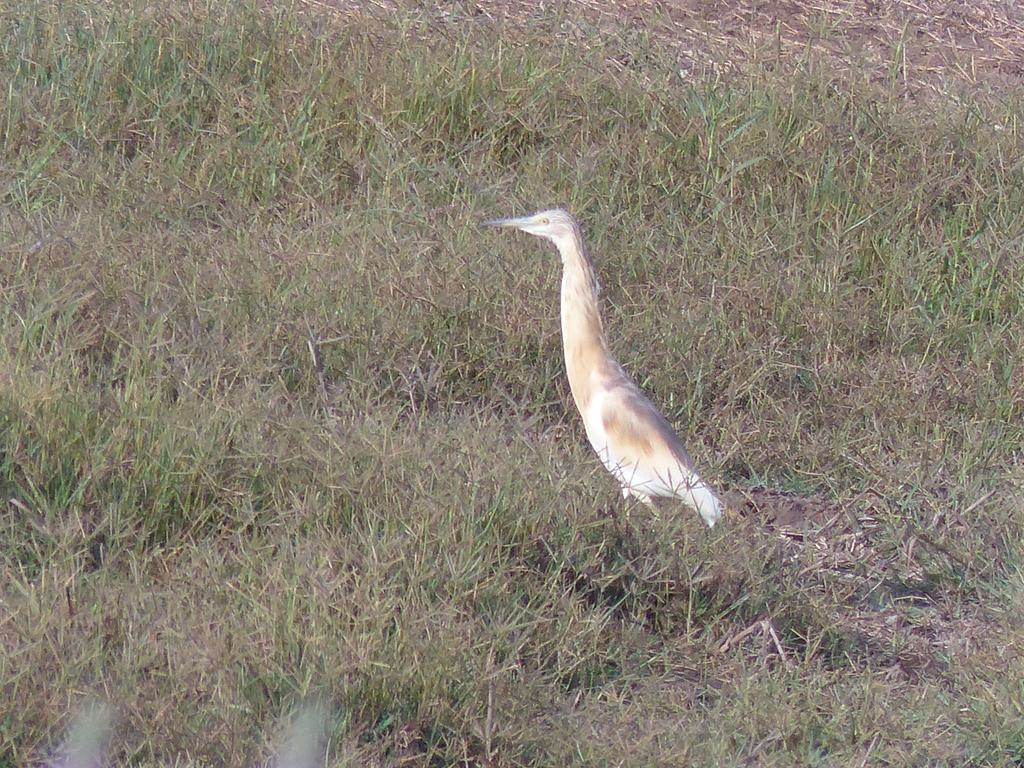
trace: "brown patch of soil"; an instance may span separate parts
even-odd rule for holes
[[[990,640],[991,624],[980,607],[959,605],[954,611],[943,589],[926,574],[914,554],[916,540],[895,545],[880,521],[881,510],[878,499],[866,498],[849,507],[826,499],[755,486],[734,492],[730,506],[756,529],[768,531],[777,538],[777,555],[783,562],[787,580],[807,595],[807,604],[818,611],[826,607],[830,615],[825,623],[818,615],[815,624],[829,623],[844,647],[877,666],[889,666],[896,675],[914,677],[942,669],[954,658],[963,658],[973,647]],[[722,647],[730,647],[738,641],[763,643],[767,653],[781,656],[785,653],[777,638],[784,627],[776,628],[769,616],[747,629],[742,637],[727,638]]]

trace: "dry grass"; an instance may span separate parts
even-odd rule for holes
[[[24,2],[2,14],[0,120],[3,174],[0,375],[0,558],[0,765],[21,765],[49,753],[77,707],[99,697],[117,708],[111,756],[118,765],[252,764],[272,751],[280,719],[311,699],[328,706],[328,763],[338,765],[1017,765],[1024,757],[1021,632],[1024,279],[1024,183],[1019,90],[907,99],[902,79],[833,74],[814,54],[772,71],[759,59],[729,81],[680,79],[675,50],[655,35],[619,37],[581,27],[567,38],[557,14],[520,29],[396,16],[347,19],[309,5],[265,12],[234,4],[195,15],[174,3],[148,12]],[[535,243],[480,229],[480,218],[565,203],[582,217],[599,263],[614,347],[730,496],[730,519],[709,534],[694,515],[625,507],[586,445],[562,376],[557,319],[557,262]]]
[[[744,75],[754,63],[757,67],[788,69],[793,62],[826,68],[833,76],[867,77],[904,96],[957,94],[966,89],[1011,88],[1024,72],[1024,8],[1004,0],[979,0],[969,3],[943,0],[788,0],[755,3],[748,0],[620,0],[611,3],[598,0],[563,0],[554,4],[512,0],[471,0],[467,2],[412,3],[405,0],[301,0],[300,6],[347,18],[392,18],[396,15],[423,22],[428,26],[487,20],[527,31],[550,25],[555,36],[583,49],[601,34],[621,40],[626,45],[608,65],[628,66],[635,54],[628,49],[639,40],[654,39],[662,54],[671,55],[683,76],[697,80]]]

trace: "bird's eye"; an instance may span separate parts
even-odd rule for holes
[[[546,217],[543,217],[540,223],[543,225],[549,225],[550,223],[550,219]]]

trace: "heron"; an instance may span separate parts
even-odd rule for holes
[[[700,477],[692,459],[670,424],[611,354],[600,315],[599,283],[579,225],[568,211],[553,208],[525,217],[497,219],[484,222],[488,226],[514,228],[553,242],[562,259],[561,304],[561,323],[564,359],[573,400],[581,416],[589,442],[601,460],[622,487],[623,499],[634,498],[653,507],[652,497],[677,498],[698,513],[710,528],[722,517],[722,503],[710,486]]]

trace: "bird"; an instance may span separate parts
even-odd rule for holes
[[[670,424],[611,354],[602,323],[599,304],[599,283],[579,224],[566,209],[549,209],[528,216],[484,221],[487,226],[516,229],[548,240],[556,246],[562,261],[560,308],[564,360],[573,400],[582,418],[588,440],[602,462],[621,485],[624,500],[631,497],[653,507],[652,497],[677,498],[698,513],[710,528],[723,516],[723,503],[697,470],[691,457]]]

